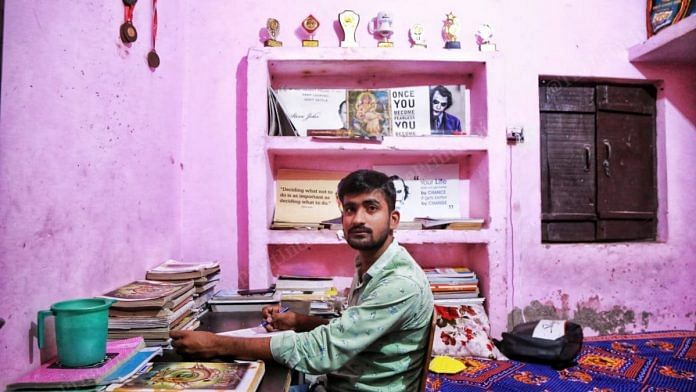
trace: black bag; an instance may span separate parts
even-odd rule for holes
[[[496,346],[508,358],[525,362],[532,362],[550,365],[557,370],[563,369],[575,365],[574,359],[581,349],[583,338],[582,327],[575,323],[567,321],[555,324],[555,328],[564,328],[563,335],[552,340],[532,336],[538,324],[543,323],[538,328],[551,327],[547,320],[540,320],[521,324],[514,327],[510,333],[502,332],[502,341],[493,339]]]

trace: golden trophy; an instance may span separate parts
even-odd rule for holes
[[[318,47],[319,41],[313,39],[313,34],[318,28],[320,24],[318,20],[314,16],[310,14],[309,16],[305,18],[302,22],[302,28],[309,34],[309,39],[302,41],[302,47]]]
[[[446,39],[445,46],[446,49],[460,49],[462,44],[457,40],[460,29],[460,25],[457,17],[451,12],[446,15],[446,19],[444,22],[443,31],[445,39]]]
[[[273,18],[267,18],[266,29],[270,38],[264,41],[264,47],[281,47],[283,43],[275,39],[279,34],[280,26],[278,20]]]

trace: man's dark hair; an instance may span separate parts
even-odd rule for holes
[[[437,92],[444,97],[446,97],[448,101],[447,105],[444,110],[448,109],[452,106],[453,102],[452,93],[445,87],[441,85],[437,85],[430,90],[430,100],[431,104],[435,93],[436,92]]]
[[[394,212],[396,200],[396,191],[392,181],[387,175],[378,171],[362,169],[350,173],[339,182],[337,191],[339,200],[342,205],[344,195],[353,195],[371,192],[374,190],[381,190],[387,203],[389,212]]]

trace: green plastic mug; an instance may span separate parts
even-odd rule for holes
[[[108,330],[108,309],[115,301],[111,299],[99,298],[86,298],[59,302],[52,305],[50,310],[40,310],[37,315],[37,323],[38,345],[42,349],[44,345],[44,319],[49,316],[55,316],[55,332],[57,347],[58,359],[61,365],[68,367],[80,367],[92,365],[100,362],[104,359],[106,352],[106,345]]]

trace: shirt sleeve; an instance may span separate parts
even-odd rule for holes
[[[417,308],[419,293],[417,286],[408,278],[401,276],[394,276],[376,283],[375,289],[364,291],[359,305],[353,306],[344,311],[341,317],[334,319],[328,324],[320,326],[309,332],[294,334],[285,334],[273,336],[271,340],[271,351],[275,360],[284,365],[305,373],[314,374],[328,373],[340,368],[349,360],[367,348],[385,334],[400,327],[413,317]]]

